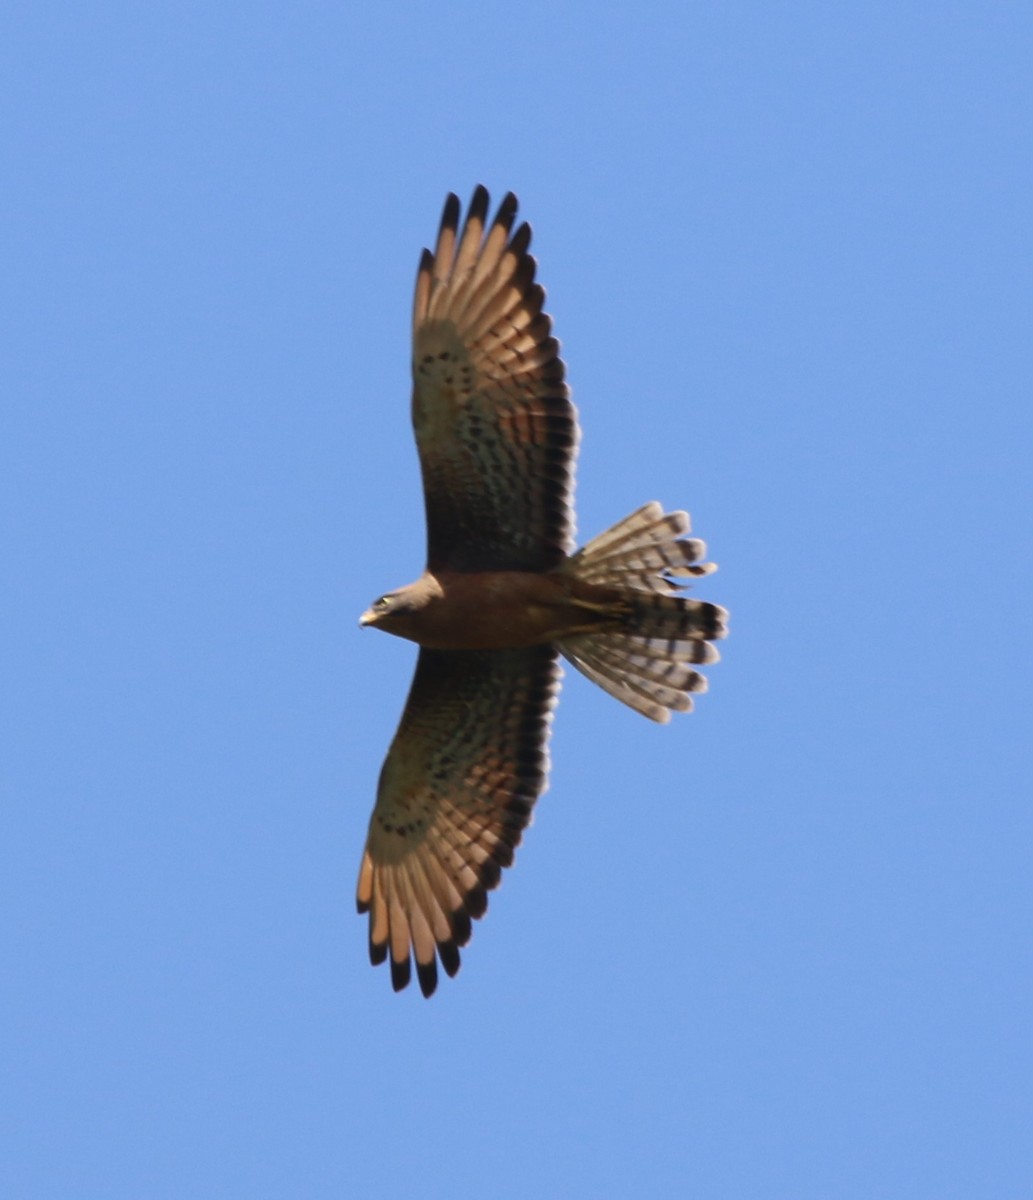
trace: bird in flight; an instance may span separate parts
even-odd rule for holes
[[[560,654],[608,693],[651,720],[667,722],[672,711],[688,711],[707,682],[695,667],[718,660],[713,641],[726,636],[726,610],[677,593],[689,579],[712,572],[703,541],[689,537],[689,515],[648,503],[573,553],[573,471],[580,431],[529,244],[530,226],[516,221],[517,199],[507,193],[489,224],[489,192],[477,186],[460,229],[460,201],[447,196],[434,252],[423,250],[417,275],[413,316],[412,417],[421,466],[427,525],[427,567],[418,581],[379,597],[359,621],[420,645],[415,674],[400,723],[383,766],[358,878],[357,909],[369,915],[369,955],[374,966],[388,958],[396,992],[409,984],[414,960],[421,992],[430,997],[438,983],[437,962],[452,977],[460,967],[460,954],[522,836],[547,779],[549,729],[560,683]]]

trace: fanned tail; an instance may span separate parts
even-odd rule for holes
[[[678,595],[688,578],[703,576],[716,570],[715,564],[703,561],[707,549],[701,540],[684,536],[691,529],[687,512],[664,513],[660,503],[650,502],[580,549],[564,566],[578,581],[619,593],[619,615],[590,632],[569,636],[558,643],[562,653],[576,668],[611,695],[651,719],[665,724],[673,711],[691,711],[691,694],[706,691],[706,678],[691,666],[716,662],[720,656],[711,642],[727,635],[727,611],[720,606]]]

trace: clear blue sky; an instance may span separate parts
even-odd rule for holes
[[[1025,4],[626,4],[46,3],[8,5],[0,28],[2,504],[3,1046],[0,1193],[18,1200],[212,1198],[685,1196],[707,1200],[1023,1200],[1033,1194],[1032,649],[1033,10]],[[695,715],[655,728],[569,672],[555,726],[551,788],[455,979],[429,1003],[370,968],[352,894],[379,768],[412,675],[413,647],[356,625],[370,599],[422,569],[422,501],[408,415],[408,323],[414,269],[449,189],[467,197],[476,182],[521,196],[584,426],[577,504],[584,539],[650,498],[689,509],[722,569],[697,592],[731,607],[732,638]]]

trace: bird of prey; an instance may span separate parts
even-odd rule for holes
[[[429,997],[438,985],[437,961],[453,977],[464,945],[522,837],[547,778],[549,729],[559,687],[559,655],[616,698],[655,722],[692,707],[691,694],[706,690],[697,666],[718,660],[712,641],[726,635],[726,610],[677,593],[688,579],[711,573],[703,541],[688,537],[689,515],[649,503],[573,553],[573,470],[580,431],[530,248],[530,226],[516,223],[517,199],[508,193],[489,224],[489,194],[477,186],[460,229],[460,201],[448,195],[434,251],[423,250],[417,274],[413,317],[412,416],[422,473],[427,525],[427,568],[416,582],[379,597],[359,620],[420,645],[416,671],[400,724],[383,766],[358,879],[358,911],[369,914],[369,955],[375,966],[389,957],[394,990],[408,985],[414,958],[420,989]]]

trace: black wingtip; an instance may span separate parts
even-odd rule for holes
[[[391,980],[393,991],[398,992],[407,987],[411,979],[411,964],[410,957],[406,956],[403,960],[399,961],[391,957]]]
[[[460,202],[457,194],[450,192],[446,198],[442,214],[440,225],[441,230],[450,229],[454,231],[458,228],[460,209]]]
[[[515,217],[518,207],[518,200],[516,194],[509,190],[505,195],[501,201],[496,219],[500,223],[505,223],[509,226]]]
[[[433,955],[427,964],[417,961],[416,967],[419,986],[423,996],[428,999],[434,994],[438,983],[436,964]]]
[[[467,944],[472,934],[472,926],[470,914],[464,909],[460,909],[452,914],[451,920],[453,939],[456,945],[461,947]]]
[[[522,260],[527,253],[531,242],[532,232],[530,224],[525,221],[517,229],[511,240],[510,251]],[[532,264],[536,266],[532,258]],[[532,277],[534,273],[532,269]]]
[[[438,943],[438,954],[443,968],[447,976],[451,978],[455,976],[460,969],[461,961],[459,950],[455,942],[450,940]]]
[[[490,196],[486,187],[482,184],[477,184],[472,194],[467,217],[467,221],[476,216],[484,221],[490,202]]]
[[[487,893],[485,887],[481,884],[476,884],[463,897],[465,908],[471,918],[478,919],[483,916],[487,908]]]

